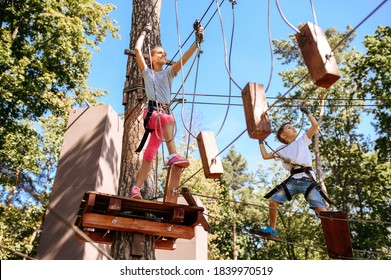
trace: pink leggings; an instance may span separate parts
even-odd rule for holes
[[[147,126],[147,128],[155,130],[150,134],[148,143],[146,149],[145,149],[143,158],[147,161],[152,161],[155,157],[156,154],[164,138],[164,128],[167,124],[176,122],[173,116],[165,113],[154,110]],[[143,114],[143,118],[145,119],[148,109],[144,108]]]

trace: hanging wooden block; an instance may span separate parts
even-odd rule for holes
[[[322,29],[318,26],[309,22],[300,29],[300,32],[295,35],[305,63],[313,81],[316,85],[327,89],[341,77],[336,60],[332,53],[330,46]]]
[[[249,134],[250,138],[262,140],[266,139],[267,136],[271,134],[271,126],[269,118],[266,112],[268,107],[265,94],[263,85],[255,83],[249,82],[242,91],[242,97],[245,115],[248,134]]]
[[[163,202],[175,203],[176,204],[178,199],[178,195],[179,195],[178,191],[182,169],[184,169],[180,167],[175,165],[171,165],[168,169],[166,183],[164,195]]]
[[[325,211],[320,213],[320,216],[325,239],[328,251],[329,257],[335,259],[352,259],[353,255],[348,220],[346,212],[339,212]]]
[[[223,168],[221,160],[218,154],[219,154],[217,146],[214,135],[213,131],[203,131],[198,134],[197,138],[198,146],[203,167],[205,177],[209,179],[213,179],[220,178],[223,172]]]

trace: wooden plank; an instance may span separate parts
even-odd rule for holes
[[[327,89],[341,77],[336,60],[332,53],[331,49],[324,33],[320,27],[309,22],[300,29],[300,32],[295,35],[305,63],[306,64],[311,77],[313,81],[316,85]]]
[[[90,228],[97,228],[114,230],[121,231],[132,232],[136,232],[143,233],[149,235],[162,236],[174,238],[192,239],[194,236],[194,228],[189,226],[178,225],[160,222],[156,222],[131,218],[119,217],[107,215],[103,215],[91,213],[85,213],[83,217],[83,226]]]
[[[82,224],[82,218],[84,213],[92,211],[93,208],[95,203],[96,194],[94,193],[90,193],[86,192],[83,196],[82,200],[78,214],[78,215],[74,224],[76,226],[80,228]]]
[[[145,251],[145,234],[139,233],[134,233],[132,236],[133,240],[132,238],[131,255],[134,256],[143,256]]]
[[[103,244],[112,244],[113,240],[113,232],[101,231],[103,232],[87,231],[83,231],[84,233],[96,243]],[[85,239],[78,234],[76,234],[76,238],[77,240],[87,242]]]
[[[175,239],[171,238],[160,238],[155,241],[155,249],[168,250],[175,250],[176,248]]]
[[[133,211],[132,212],[150,213],[154,214],[158,216],[165,215],[169,216],[173,208],[183,208],[186,216],[190,212],[196,212],[200,209],[202,210],[205,208],[195,206],[191,207],[175,203],[155,201],[145,200],[137,200],[110,194],[107,194],[94,192],[96,199],[95,203],[94,208],[88,211],[94,213],[106,213],[107,209],[107,205],[112,197],[122,199],[121,212]],[[89,191],[90,194],[93,191]]]
[[[163,202],[175,203],[176,205],[178,198],[179,193],[178,191],[180,180],[181,175],[183,168],[180,167],[175,165],[173,165],[168,168],[166,184],[165,189]]]
[[[213,131],[202,131],[197,135],[197,140],[204,173],[205,177],[209,179],[213,179],[220,178],[223,173],[223,168],[221,160],[219,154],[215,138]]]
[[[268,107],[264,90],[263,85],[255,83],[249,82],[242,91],[242,97],[247,129],[250,138],[262,140],[266,139],[267,136],[271,134],[271,125],[266,111]]]
[[[325,211],[320,213],[320,216],[325,239],[328,251],[329,257],[335,259],[352,259],[353,255],[352,246],[351,244],[350,233],[347,215],[345,212],[339,212]]]

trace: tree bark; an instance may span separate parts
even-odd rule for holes
[[[120,177],[118,195],[127,197],[134,183],[142,161],[143,151],[139,154],[135,153],[144,133],[142,114],[142,110],[146,102],[146,97],[142,78],[137,66],[134,56],[129,55],[127,60],[126,77],[123,94],[123,103],[125,107],[125,115]],[[138,37],[147,23],[152,24],[152,31],[147,37],[144,43],[143,53],[148,55],[148,46],[152,48],[157,45],[161,45],[160,36],[160,20],[161,0],[133,0],[132,5],[132,20],[129,49],[134,50],[134,45]],[[137,233],[117,232],[112,244],[111,255],[114,259],[128,260],[129,259],[144,259],[146,260],[155,259],[155,237]],[[154,197],[156,192],[156,164],[154,162],[147,178],[142,188],[142,194],[144,199],[149,199]]]

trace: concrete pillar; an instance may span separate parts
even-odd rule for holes
[[[156,249],[155,254],[156,260],[208,260],[208,232],[205,231],[201,225],[195,226],[195,237],[189,240],[187,239],[177,239],[175,243],[177,248],[174,250],[164,250]],[[188,205],[186,201],[183,197],[178,197],[178,204]],[[202,203],[198,197],[194,196],[196,202],[198,207],[203,207]],[[205,215],[207,212],[205,209]]]
[[[80,260],[87,259],[92,260],[107,258],[89,243],[76,240],[75,233],[69,226],[74,224],[83,194],[87,191],[95,191],[110,194],[117,194],[120,170],[123,127],[123,123],[109,105],[103,105],[71,110],[58,165],[57,171],[49,203],[49,208],[46,213],[37,254],[37,259],[56,260]],[[102,249],[109,254],[111,245],[96,244]],[[60,220],[56,213],[61,215],[66,222]],[[55,213],[49,210],[54,209]]]

